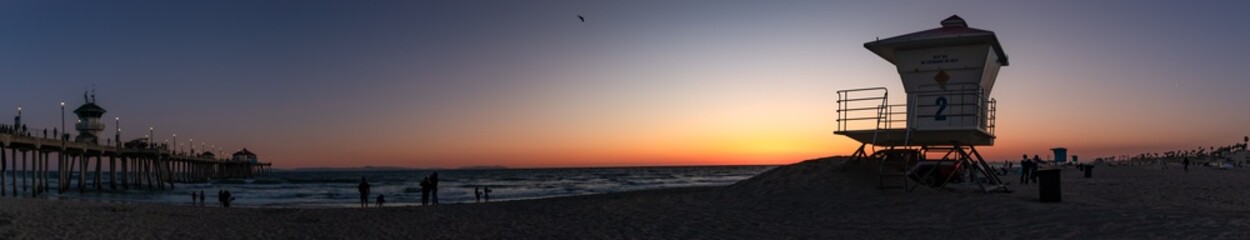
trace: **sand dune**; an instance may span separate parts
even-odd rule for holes
[[[1250,177],[1247,171],[1198,168],[1186,173],[1175,167],[1167,171],[1141,166],[1096,168],[1096,178],[1084,179],[1074,170],[1064,171],[1064,203],[1038,203],[1036,186],[1011,186],[1015,193],[995,194],[937,191],[925,188],[907,194],[899,190],[877,191],[875,171],[864,167],[842,167],[843,159],[833,158],[812,160],[776,168],[731,186],[672,189],[480,204],[358,209],[258,209],[198,207],[60,200],[0,198],[0,239],[440,239],[898,239],[987,239],[1084,238],[1141,239],[1163,238],[1240,239],[1250,238],[1250,202]]]

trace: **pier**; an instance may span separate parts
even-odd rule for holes
[[[101,144],[98,136],[105,126],[99,121],[105,110],[94,103],[94,98],[84,97],[86,103],[73,112],[80,118],[75,126],[79,135],[72,139],[63,130],[53,129],[50,136],[47,129],[31,130],[21,123],[20,109],[13,125],[0,124],[0,174],[0,196],[38,196],[49,191],[52,186],[51,179],[56,178],[56,188],[59,193],[76,190],[80,192],[124,190],[134,189],[161,190],[173,189],[176,183],[206,182],[213,179],[226,179],[249,178],[269,174],[272,163],[258,162],[256,155],[245,149],[239,151],[229,158],[218,157],[210,151],[196,152],[192,147],[190,151],[171,150],[168,144],[158,144],[151,141],[151,135],[126,142],[115,140],[120,138],[120,129],[115,137]]]

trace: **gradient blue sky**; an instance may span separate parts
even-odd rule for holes
[[[31,127],[57,127],[59,100],[80,105],[82,91],[94,86],[109,118],[120,116],[126,138],[141,137],[148,126],[155,126],[159,137],[170,134],[235,150],[246,146],[280,167],[383,165],[421,167],[501,165],[518,167],[721,164],[775,164],[854,151],[854,141],[833,134],[835,90],[882,85],[903,92],[893,67],[861,47],[863,42],[938,27],[939,20],[958,13],[973,27],[997,32],[1013,64],[1002,70],[993,96],[999,100],[998,146],[980,149],[992,159],[1013,159],[1021,153],[1044,155],[1051,146],[1067,146],[1075,154],[1092,157],[1232,144],[1248,134],[1250,84],[1244,69],[1250,54],[1250,1],[1071,1],[1065,2],[931,1],[847,2],[821,1],[438,1],[2,1],[0,9],[0,106],[23,107]]]

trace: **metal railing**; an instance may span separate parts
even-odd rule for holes
[[[944,107],[952,110],[946,111],[957,113],[941,115],[953,125],[964,126],[972,125],[974,120],[976,126],[992,135],[995,135],[996,119],[996,100],[988,97],[977,83],[962,83],[943,86],[935,85],[921,85],[916,93],[910,94],[908,101],[914,102],[914,109],[908,109],[908,104],[888,104],[888,90],[883,87],[854,89],[836,91],[838,95],[837,123],[836,132],[843,132],[857,130],[880,130],[912,128],[916,118],[925,117],[932,118],[937,116],[935,108]],[[921,103],[916,99],[937,96],[952,98],[952,104]],[[907,114],[909,110],[929,114]]]
[[[921,85],[915,93],[910,95],[909,101],[914,102],[916,114],[909,116],[913,118],[932,118],[940,116],[946,119],[948,124],[956,126],[968,126],[973,124],[993,136],[996,117],[996,99],[990,99],[978,83],[961,83],[942,86],[935,84]],[[919,101],[918,98],[943,97],[948,98],[951,103],[939,104]],[[939,108],[945,108],[947,113],[941,115],[937,114]],[[909,124],[908,127],[916,127]]]
[[[896,120],[893,110],[899,107],[905,107],[905,105],[888,105],[888,90],[883,87],[876,87],[874,88],[867,88],[843,90],[837,91],[838,96],[837,105],[838,105],[836,123],[837,123],[836,132],[842,132],[854,129],[887,129],[897,122],[905,122],[905,118],[902,120]]]

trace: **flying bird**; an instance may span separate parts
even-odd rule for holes
[[[581,22],[585,22],[585,20],[583,16],[581,15],[577,15],[577,16]]]

